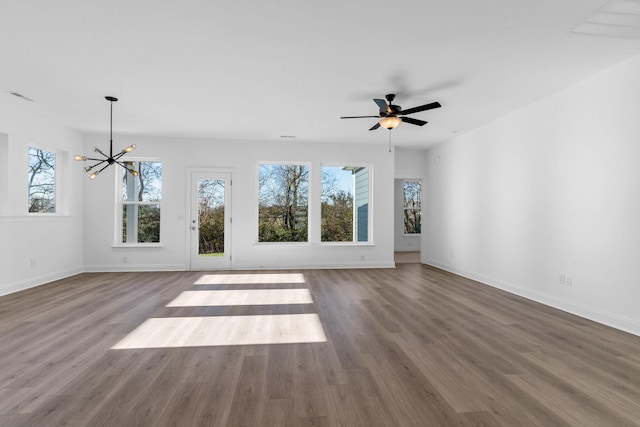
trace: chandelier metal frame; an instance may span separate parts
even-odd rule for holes
[[[113,154],[113,103],[118,101],[117,97],[110,96],[106,96],[105,99],[110,102],[110,142],[109,155],[106,154],[97,147],[92,148],[93,151],[103,156],[103,158],[96,158],[79,155],[75,155],[74,159],[78,161],[93,161],[97,162],[90,166],[84,167],[84,171],[90,174],[89,179],[93,180],[104,170],[113,164],[119,165],[134,176],[138,176],[138,172],[135,169],[131,168],[123,162],[119,160],[121,157],[135,149],[137,145],[133,144],[126,147],[116,154]],[[91,171],[100,166],[103,166],[101,168],[93,172]]]

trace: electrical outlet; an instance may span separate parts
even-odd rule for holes
[[[127,257],[125,256],[123,256],[122,259],[122,263],[127,263],[128,261]]]
[[[36,267],[36,259],[32,258],[30,260],[30,266],[32,267]]]
[[[560,273],[559,276],[559,282],[564,285],[567,286],[572,286],[573,283],[572,276],[569,275],[565,273]]]

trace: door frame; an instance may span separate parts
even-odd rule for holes
[[[233,244],[232,238],[233,234],[231,217],[233,210],[232,184],[233,174],[231,169],[225,168],[199,168],[186,168],[186,195],[185,220],[186,266],[189,271],[208,270],[218,269],[223,270],[232,269],[232,250]],[[211,174],[228,175],[229,181],[229,188],[225,188],[225,198],[228,198],[228,207],[225,202],[225,239],[228,243],[228,248],[229,262],[223,266],[207,268],[198,267],[194,268],[192,264],[192,241],[194,234],[191,229],[192,223],[192,209],[194,201],[192,183],[195,174]]]

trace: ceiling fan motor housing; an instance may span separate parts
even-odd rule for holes
[[[388,106],[390,111],[387,114],[387,116],[392,115],[397,115],[401,113],[401,107],[397,105],[389,104],[389,106]]]

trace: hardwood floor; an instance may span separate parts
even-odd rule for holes
[[[242,272],[242,280],[210,280],[213,273],[189,272],[84,274],[0,298],[0,426],[430,426],[640,426],[640,338],[532,302],[421,264],[401,264],[395,269]],[[199,346],[196,335],[191,347],[111,349],[148,319],[221,317],[318,314],[327,342],[251,345]],[[259,289],[310,289],[313,303],[277,304],[272,295],[264,306],[247,296],[252,305],[168,305],[185,291],[248,290]],[[168,335],[162,343],[180,336],[182,330],[151,332]],[[291,273],[301,273],[304,280],[283,280]],[[273,331],[274,338],[289,333],[287,327]],[[227,329],[222,334],[244,334],[238,329]]]
[[[408,252],[394,252],[394,261],[396,264],[403,263],[421,263],[420,259],[421,253],[420,251],[412,251]]]

